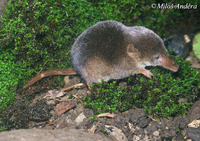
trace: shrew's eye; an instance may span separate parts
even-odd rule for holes
[[[159,59],[159,55],[155,55],[155,58],[156,60]]]

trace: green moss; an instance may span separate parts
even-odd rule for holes
[[[95,116],[91,116],[90,119],[92,121],[97,121],[99,119]]]
[[[7,129],[3,126],[0,127],[0,132],[5,131]]]
[[[96,114],[106,112],[118,110],[123,111],[130,109],[134,107],[142,108],[148,113],[154,115],[154,117],[161,117],[176,116],[186,114],[186,113],[192,102],[198,99],[200,90],[200,76],[199,72],[192,68],[189,63],[185,61],[178,57],[174,59],[179,65],[179,71],[175,73],[169,71],[161,68],[154,68],[150,70],[154,75],[152,79],[148,79],[142,75],[136,75],[127,79],[127,86],[123,88],[120,88],[116,81],[108,83],[103,82],[92,87],[92,95],[88,96],[84,98],[84,105],[93,109]],[[187,100],[185,103],[180,103],[179,100],[183,98]]]
[[[193,50],[196,56],[200,59],[200,32],[196,34],[193,40]]]
[[[21,66],[20,64],[15,62],[15,56],[13,56],[11,52],[7,50],[8,51],[4,52],[0,49],[0,52],[3,54],[0,54],[0,110],[4,109],[5,108],[9,105],[13,103],[15,99],[15,94],[14,89],[16,89],[19,82],[22,81],[22,77],[24,72],[24,69],[22,69],[26,66]]]
[[[71,94],[67,97],[70,99],[74,98],[73,97],[73,94]]]

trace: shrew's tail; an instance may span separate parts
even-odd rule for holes
[[[74,75],[78,73],[72,69],[59,69],[57,70],[48,70],[41,73],[37,75],[24,85],[23,88],[24,89],[30,86],[39,80],[45,77],[55,75]]]

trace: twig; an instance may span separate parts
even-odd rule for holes
[[[61,89],[60,91],[63,91],[61,92],[74,88],[84,86],[84,83],[80,83],[73,85],[66,88]]]

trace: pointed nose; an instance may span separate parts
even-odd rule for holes
[[[169,55],[167,55],[164,57],[159,58],[161,66],[163,66],[165,68],[175,72],[178,71],[179,67],[172,57],[168,54]]]

